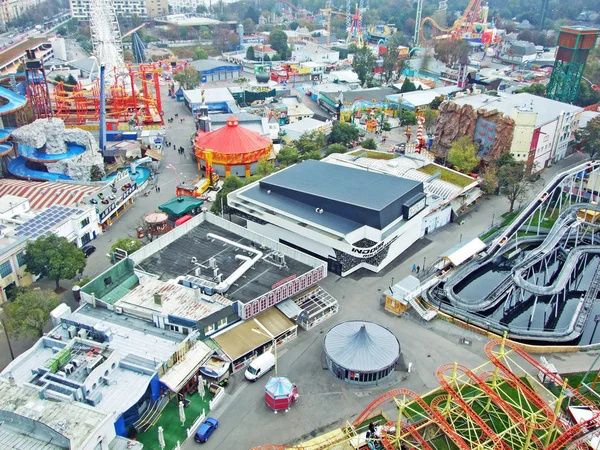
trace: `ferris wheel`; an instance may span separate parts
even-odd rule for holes
[[[104,65],[106,71],[107,77],[114,77],[115,69],[123,68],[124,64],[121,35],[119,26],[113,4],[113,0],[90,0],[90,25],[94,56],[97,58],[100,65]]]

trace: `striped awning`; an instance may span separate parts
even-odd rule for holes
[[[61,205],[65,206],[74,205],[80,201],[85,196],[91,193],[99,192],[102,188],[97,186],[56,182],[39,182],[23,180],[2,179],[0,182],[0,197],[7,195],[12,195],[28,199],[32,210],[40,210],[45,209],[54,205]]]

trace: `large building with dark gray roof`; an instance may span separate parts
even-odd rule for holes
[[[308,160],[274,174],[229,195],[228,202],[239,214],[247,219],[247,228],[327,261],[329,271],[344,276],[362,268],[378,272],[404,251],[421,236],[423,218],[429,211],[422,182],[343,166]]]

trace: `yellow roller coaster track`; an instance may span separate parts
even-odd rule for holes
[[[479,16],[482,0],[471,0],[464,11],[463,15],[455,21],[451,28],[446,28],[441,26],[431,17],[426,17],[422,19],[419,34],[419,42],[424,42],[426,40],[423,34],[423,28],[424,24],[430,22],[434,28],[446,33],[453,32],[460,33],[465,23],[468,22],[472,23],[475,17]]]

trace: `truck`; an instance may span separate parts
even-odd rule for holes
[[[188,185],[184,184],[180,184],[177,188],[177,196],[188,195],[196,198],[200,197],[208,191],[212,189],[218,189],[219,174],[212,172],[211,177],[207,178],[203,177],[196,180],[191,184]]]

